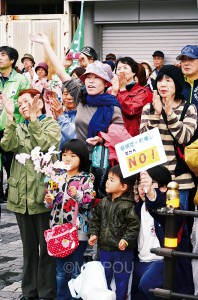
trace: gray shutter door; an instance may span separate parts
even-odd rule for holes
[[[191,44],[198,45],[198,24],[190,25],[185,24],[169,25],[154,25],[143,26],[139,25],[117,25],[113,26],[103,25],[102,30],[102,59],[104,60],[106,54],[110,53],[114,53],[117,57],[124,56],[129,56],[138,62],[144,61],[144,60],[152,62],[152,55],[155,50],[160,50],[164,52],[165,56],[165,64],[173,64],[175,60],[177,55],[180,54],[182,48],[186,45]]]

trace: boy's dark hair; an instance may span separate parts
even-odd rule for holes
[[[68,141],[63,145],[61,153],[61,160],[62,158],[62,153],[63,153],[69,150],[71,151],[78,156],[80,160],[79,171],[83,171],[86,170],[89,162],[89,153],[86,144],[78,139],[72,139]]]
[[[136,76],[138,71],[138,66],[137,62],[130,57],[123,57],[119,58],[116,62],[115,67],[116,72],[117,71],[117,67],[119,62],[123,63],[124,64],[128,64],[131,68],[132,72],[135,73]]]
[[[136,178],[136,176],[134,175],[124,178],[123,176],[119,165],[116,165],[110,168],[108,173],[111,173],[116,175],[120,180],[121,184],[126,184],[128,188],[127,187],[127,191],[132,190],[135,184]]]
[[[161,165],[148,169],[147,171],[151,178],[158,183],[159,188],[165,186],[167,186],[169,182],[173,181],[172,180],[170,171],[165,167]]]
[[[19,55],[17,50],[14,48],[7,46],[1,46],[0,48],[0,52],[5,52],[8,56],[10,60],[14,60],[13,64],[12,62],[12,67],[14,68],[18,59]]]

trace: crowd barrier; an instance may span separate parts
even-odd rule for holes
[[[180,204],[179,193],[179,185],[175,182],[170,182],[167,187],[168,187],[166,202],[166,207],[160,208],[154,211],[158,214],[166,216],[165,231],[164,248],[152,248],[150,253],[154,253],[157,255],[164,256],[164,262],[163,285],[163,289],[157,288],[148,290],[155,296],[164,299],[183,299],[187,300],[194,299],[198,299],[198,296],[195,296],[187,294],[175,293],[175,274],[176,270],[175,261],[176,257],[186,257],[192,259],[198,259],[198,254],[194,253],[177,251],[178,240],[177,238],[178,234],[177,229],[177,218],[174,216],[198,217],[198,212],[187,211],[178,209]]]

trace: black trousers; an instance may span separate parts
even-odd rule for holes
[[[47,252],[46,243],[44,237],[44,230],[49,229],[49,218],[50,212],[45,212],[47,213],[42,213],[33,215],[16,213],[16,217],[17,221],[20,231],[23,247],[23,266],[22,289],[23,295],[29,297],[56,298],[56,271],[55,262],[54,258],[50,257]]]

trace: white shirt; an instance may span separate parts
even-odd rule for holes
[[[163,259],[163,257],[159,256],[156,255],[150,252],[150,249],[160,247],[160,244],[155,232],[154,219],[146,209],[145,204],[144,202],[141,209],[141,219],[140,232],[138,238],[138,245],[139,257],[140,261],[149,262]]]

